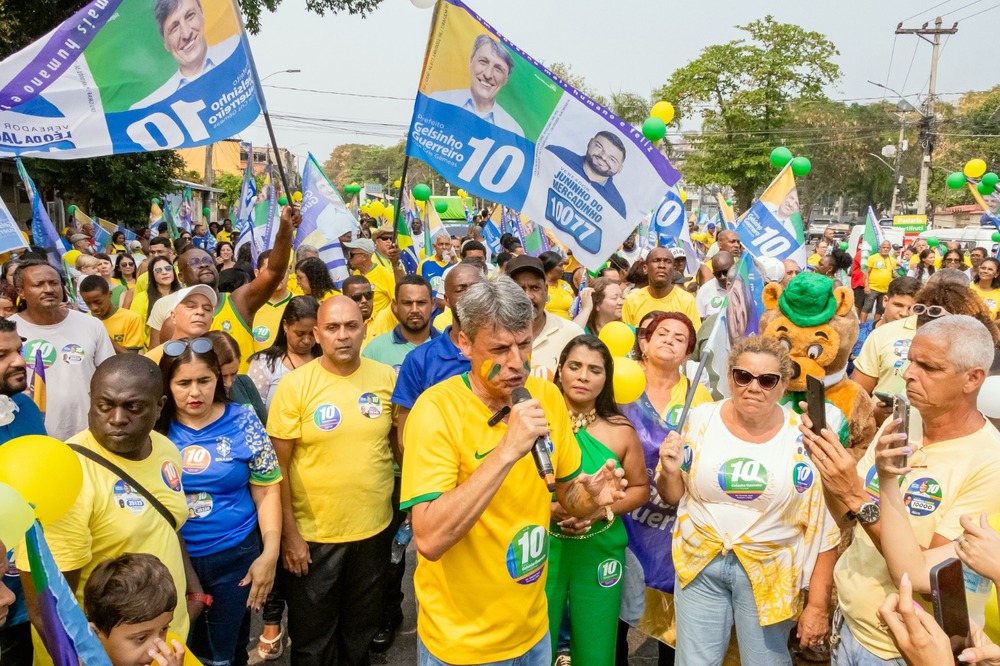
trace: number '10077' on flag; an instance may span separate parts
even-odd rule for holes
[[[663,154],[636,129],[548,71],[495,30],[459,0],[439,0],[435,11],[425,61],[407,141],[407,154],[425,161],[454,185],[518,211],[546,227],[588,268],[596,270],[681,177]]]

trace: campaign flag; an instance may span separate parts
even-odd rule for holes
[[[126,244],[137,239],[136,234],[129,229],[118,225],[109,221],[98,217],[97,220],[98,224],[109,233],[112,238],[116,233],[120,232],[124,234]]]
[[[562,80],[500,34],[460,0],[441,0],[436,6],[406,146],[407,154],[425,161],[451,183],[471,193],[512,208],[545,227],[586,267],[596,271],[634,229],[636,219],[660,201],[667,189],[681,178],[666,158],[641,132]],[[488,82],[478,70],[484,64],[491,73]]]
[[[500,243],[501,232],[496,222],[491,219],[482,226],[482,231],[487,249],[491,256],[495,256],[504,250]]]
[[[719,215],[720,219],[720,230],[732,229],[735,225],[736,219],[734,211],[732,207],[723,196],[721,192],[716,192],[716,196],[720,211]]]
[[[0,199],[0,254],[6,253],[15,250],[27,248],[28,244],[25,238],[13,217],[4,202]]]
[[[40,346],[35,349],[35,354],[32,366],[32,398],[39,410],[44,416],[47,404],[47,390],[45,372],[45,367],[42,348]]]
[[[234,248],[238,251],[243,244],[248,242],[255,243],[254,222],[255,205],[257,200],[257,185],[255,176],[253,172],[253,163],[252,159],[253,153],[252,144],[246,143],[241,143],[241,151],[245,147],[248,157],[241,188],[240,197],[236,209],[236,222],[235,229],[237,233],[237,241]]]
[[[424,229],[424,255],[429,258],[434,254],[433,243],[436,236],[442,233],[448,235],[434,205],[429,200],[425,202],[424,211],[426,218]]]
[[[102,252],[106,253],[112,242],[112,236],[100,223],[99,219],[95,216],[91,219],[91,223],[94,230],[94,235],[93,240],[94,246],[98,252]]]
[[[518,213],[514,213],[514,220],[520,232],[525,252],[531,256],[536,257],[540,254],[548,249],[542,233],[540,226],[523,214]]]
[[[181,204],[179,209],[178,218],[180,228],[190,232],[192,231],[193,210],[194,204],[192,191],[190,186],[186,186],[183,192]],[[173,239],[175,230],[179,236],[178,226],[175,222],[174,229],[171,233]]]
[[[111,662],[107,656],[78,603],[76,597],[58,568],[46,541],[40,524],[36,521],[25,535],[25,542],[40,618],[46,634],[46,647],[55,666],[78,666],[83,663],[89,666],[111,666]]]
[[[790,167],[786,165],[763,193],[759,201],[752,206],[738,223],[735,228],[744,247],[755,257],[770,256],[781,260],[792,258],[802,266],[806,265],[805,241],[796,185]]]
[[[163,210],[160,205],[160,199],[154,198],[151,202],[150,212],[148,220],[149,222],[148,226],[155,236],[156,233],[156,227],[163,219]],[[169,201],[168,203],[164,197],[164,207],[169,209]]]
[[[38,40],[0,63],[0,156],[41,155],[59,160],[200,146],[225,139],[246,129],[258,116],[262,107],[253,59],[236,5],[230,0],[201,0],[193,9],[202,28],[180,42],[163,36],[162,24],[181,19],[189,4],[183,2],[161,16],[155,0],[91,0],[72,16]]]
[[[59,272],[60,276],[65,277],[65,271],[63,267],[63,256],[67,249],[49,217],[43,200],[26,170],[21,160],[17,158],[16,163],[17,168],[32,207],[32,236],[34,245],[45,249],[48,261]]]
[[[978,190],[978,184],[968,180],[967,185],[977,203],[983,211],[980,221],[980,226],[993,226],[1000,232],[1000,214],[997,209],[1000,208],[1000,196],[994,186],[994,191],[984,196]]]
[[[400,259],[407,274],[415,274],[419,266],[419,258],[418,251],[413,242],[411,227],[412,221],[415,217],[415,210],[412,204],[412,196],[403,189],[400,194],[399,210],[394,211],[396,218],[396,243],[400,250]]]
[[[696,275],[701,265],[700,255],[695,246],[690,233],[690,229],[685,217],[685,208],[679,193],[676,188],[672,187],[654,212],[650,220],[649,226],[651,234],[655,229],[657,245],[673,248],[678,247],[683,249],[687,258],[686,267],[688,274]]]
[[[302,219],[293,243],[295,250],[304,243],[319,248],[320,257],[326,265],[334,282],[338,285],[349,276],[350,272],[341,246],[338,239],[342,234],[355,231],[358,227],[358,223],[314,157],[310,153],[303,168],[301,213]]]
[[[885,237],[881,227],[878,223],[878,219],[871,207],[869,207],[866,217],[864,233],[864,241],[861,245],[861,267],[866,266],[869,256],[879,253],[879,248]]]

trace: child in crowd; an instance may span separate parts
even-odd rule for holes
[[[185,648],[179,640],[167,640],[167,633],[177,602],[177,595],[174,582],[167,567],[152,554],[128,553],[99,564],[87,581],[85,589],[85,614],[114,666],[182,666],[185,662]]]

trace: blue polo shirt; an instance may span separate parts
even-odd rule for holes
[[[377,336],[369,342],[361,352],[362,357],[371,359],[389,366],[393,368],[397,375],[399,374],[403,363],[408,354],[419,346],[430,343],[442,334],[431,325],[430,329],[430,338],[420,345],[408,341],[403,335],[401,325],[397,325],[392,331]]]
[[[451,377],[470,371],[471,363],[452,342],[450,338],[450,325],[438,337],[412,350],[406,357],[401,366],[392,398],[392,404],[411,409],[421,393],[431,386]]]

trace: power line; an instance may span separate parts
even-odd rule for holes
[[[891,50],[889,64],[887,70],[887,72],[883,86],[883,91],[881,101],[885,101],[885,96],[888,91],[887,87],[888,85],[893,63],[896,44],[898,37],[899,36],[894,34],[894,37]]]
[[[322,90],[287,86],[267,85],[266,87],[277,89],[322,94],[374,99],[382,99],[400,101],[414,101],[415,97],[400,97],[346,92]]]
[[[1000,4],[997,4],[988,8],[975,13],[965,17],[956,22],[964,21],[992,10],[1000,7]]]
[[[927,9],[921,11],[913,15],[902,20],[901,22],[905,22],[910,20],[944,5],[952,1],[953,0],[945,0]]]
[[[978,4],[984,0],[972,0],[974,1],[956,9],[950,10],[941,16],[946,16],[950,14],[956,13],[962,10],[972,6]]]
[[[913,52],[909,66],[905,77],[903,83],[900,87],[900,91],[905,90],[905,87],[911,73],[915,58],[920,43],[918,40],[915,44]]]

